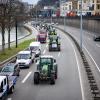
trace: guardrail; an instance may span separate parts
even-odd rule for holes
[[[62,29],[61,29],[57,27],[55,27],[67,34],[74,42],[76,46],[77,47],[83,62],[84,66],[87,76],[90,87],[90,91],[92,95],[93,100],[100,100],[100,91],[98,87],[94,76],[89,64],[84,53],[81,49],[78,43],[74,38],[75,37],[73,37],[68,33]]]

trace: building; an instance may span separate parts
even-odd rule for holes
[[[69,13],[71,10],[72,12],[72,1],[69,1],[65,2],[61,2],[60,5],[60,16],[66,16],[68,12]]]
[[[69,1],[60,2],[60,16],[66,16],[66,14],[71,13],[69,12],[74,13],[75,13],[79,16],[80,16],[81,6],[81,0],[67,0]],[[82,15],[86,16],[87,15],[100,15],[100,0],[82,0]]]

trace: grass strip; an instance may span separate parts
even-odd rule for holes
[[[18,47],[16,49],[15,46],[11,47],[11,49],[10,50],[6,48],[5,51],[5,53],[0,52],[0,62],[1,62],[15,55],[20,51],[23,50],[28,47],[30,43],[34,41],[34,39],[29,39],[31,40],[26,40],[23,42],[19,44],[18,43]]]

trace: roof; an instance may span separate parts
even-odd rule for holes
[[[30,51],[21,51],[17,54],[30,54],[32,52]]]
[[[41,56],[41,58],[55,58],[53,56],[49,55],[45,55]]]
[[[32,42],[31,41],[30,46],[39,46],[40,44],[40,42]]]
[[[3,68],[6,67],[13,67],[17,64],[15,63],[7,63],[9,64],[5,64],[3,67]]]
[[[6,76],[2,76],[1,74],[0,79],[0,84],[2,81],[3,80],[7,77]]]

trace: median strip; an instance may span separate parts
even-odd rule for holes
[[[9,49],[5,49],[5,53],[0,52],[0,63],[1,61],[0,66],[1,66],[7,62],[8,62],[13,59],[18,52],[27,48],[32,41],[34,41],[34,39],[29,39],[31,40],[26,40],[23,42],[17,45],[19,46],[17,48],[13,47],[15,46],[11,47],[10,51]]]

